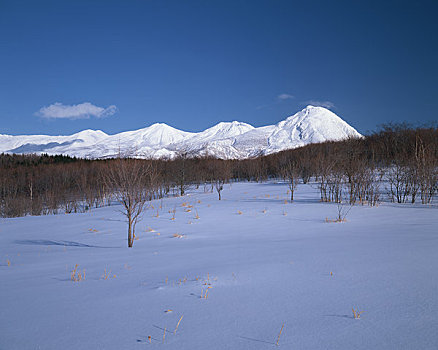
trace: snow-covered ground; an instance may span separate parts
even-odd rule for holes
[[[336,204],[319,203],[317,186],[299,185],[294,203],[283,203],[288,197],[286,185],[274,183],[236,183],[223,189],[223,201],[218,201],[216,193],[205,193],[200,189],[186,196],[155,201],[138,226],[133,249],[127,249],[126,224],[117,206],[95,209],[88,213],[8,219],[0,220],[0,349],[140,349],[144,348],[191,349],[273,349],[283,324],[278,347],[288,349],[438,349],[438,207],[431,206],[384,203],[378,207],[356,206],[349,212],[346,223],[327,223],[325,219],[334,219],[337,214]],[[75,282],[69,280],[74,264],[85,270],[85,281]],[[363,312],[360,319],[353,319],[352,307]],[[208,288],[208,298],[200,298]],[[175,334],[174,330],[182,315],[183,317]],[[103,278],[106,268],[109,278]]]

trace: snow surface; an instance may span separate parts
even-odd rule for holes
[[[126,225],[117,205],[92,210],[88,213],[6,219],[0,220],[0,349],[273,349],[283,323],[279,347],[289,349],[438,349],[438,253],[438,218],[436,206],[383,204],[378,207],[354,206],[348,214],[346,223],[326,223],[325,218],[335,218],[337,211],[336,204],[319,203],[317,185],[299,185],[294,203],[283,203],[288,197],[286,184],[272,183],[237,183],[225,187],[222,201],[217,201],[217,193],[203,193],[202,188],[185,196],[154,201],[137,228],[137,239],[132,250],[126,247]],[[87,274],[84,281],[72,282],[69,275],[75,264]],[[352,307],[364,312],[359,320],[352,319]],[[208,299],[199,298],[211,283]],[[111,270],[110,279],[102,279],[105,270]],[[180,316],[184,316],[177,331],[173,333]],[[175,221],[170,218],[172,209],[176,209]],[[174,234],[184,235],[175,239]]]
[[[195,133],[182,131],[162,123],[158,123],[139,130],[123,132],[115,135],[108,135],[101,131],[86,130],[70,136],[18,135],[20,136],[0,135],[0,152],[11,153],[35,153],[62,154],[84,158],[102,158],[113,157],[119,154],[150,158],[172,158],[182,152],[187,152],[194,156],[209,155],[227,159],[240,159],[273,153],[283,150],[299,147],[311,143],[344,139],[350,137],[362,137],[359,133],[331,111],[322,107],[307,106],[306,108],[285,120],[273,125],[256,128],[246,123],[236,121],[230,122],[222,122],[201,132]]]

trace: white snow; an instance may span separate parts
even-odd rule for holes
[[[289,349],[438,349],[438,300],[436,293],[438,282],[438,218],[436,206],[406,205],[385,203],[377,207],[353,206],[345,223],[326,223],[325,218],[336,218],[336,204],[319,203],[317,185],[299,185],[294,203],[283,203],[288,197],[286,184],[272,183],[237,183],[225,187],[222,201],[218,201],[216,193],[203,193],[202,188],[185,196],[154,201],[138,225],[136,240],[132,249],[126,247],[126,226],[119,205],[96,209],[87,213],[7,219],[0,220],[0,349],[135,349],[152,348],[175,349],[273,349],[283,323],[279,348]],[[75,264],[85,271],[85,281],[71,282],[70,274]],[[364,312],[359,320],[352,319],[352,307]],[[199,298],[209,284],[208,300]],[[184,316],[177,331],[173,333],[180,316]],[[105,270],[111,273],[108,279],[101,278]],[[175,207],[175,221],[170,218]]]
[[[359,133],[335,114],[327,109],[320,107],[307,106],[306,108],[276,125],[275,129],[268,139],[269,147],[266,153],[273,153],[281,150],[303,146],[310,143],[317,143],[329,140],[341,140],[350,137],[362,137]]]
[[[285,120],[273,125],[256,128],[246,123],[236,121],[230,122],[222,122],[201,132],[195,133],[182,131],[162,123],[157,123],[143,129],[108,135],[101,131],[86,130],[69,136],[22,135],[16,136],[0,135],[0,152],[11,153],[34,153],[63,154],[73,156],[89,158],[102,158],[114,156],[120,153],[127,155],[150,158],[172,158],[182,152],[188,152],[193,155],[210,155],[226,159],[239,159],[277,152],[283,150],[299,147],[310,143],[344,139],[350,137],[362,137],[359,133],[331,111],[322,107],[307,106],[306,108]]]

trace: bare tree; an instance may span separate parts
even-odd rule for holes
[[[337,202],[337,217],[335,221],[338,222],[345,222],[346,220],[346,218],[351,209],[353,205],[351,203],[349,206],[345,206],[343,202],[342,204],[342,201],[338,201],[340,202]]]
[[[151,162],[142,160],[122,159],[119,158],[111,162],[106,170],[104,177],[106,185],[111,191],[113,195],[123,206],[122,213],[126,216],[128,223],[128,247],[132,247],[135,237],[135,227],[143,212],[147,201],[150,200],[156,175]]]
[[[293,201],[294,199],[294,193],[298,183],[299,179],[299,174],[298,167],[295,161],[291,160],[289,160],[285,162],[285,163],[281,168],[282,177],[287,181],[291,196],[290,200]]]
[[[177,153],[177,157],[173,160],[172,165],[173,163],[172,176],[179,191],[180,196],[184,196],[187,190],[189,189],[190,185],[188,178],[188,172],[189,168],[188,167],[189,153],[185,151],[181,151]]]
[[[328,194],[329,177],[333,170],[334,164],[335,163],[332,159],[328,159],[327,155],[319,154],[316,160],[318,169],[317,171],[321,200],[323,202],[330,202],[329,192]]]
[[[230,162],[225,160],[219,159],[212,159],[208,161],[207,169],[208,175],[211,179],[212,192],[214,187],[217,193],[220,201],[222,198],[221,193],[224,188],[224,186],[230,179],[232,177],[231,166]]]
[[[218,199],[221,200],[221,192],[223,189],[224,184],[228,182],[232,175],[231,171],[230,164],[228,161],[222,160],[216,160],[212,162],[212,176],[215,180],[214,181],[214,186],[218,194]]]

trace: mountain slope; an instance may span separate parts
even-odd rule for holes
[[[62,154],[86,158],[102,158],[113,157],[118,155],[151,158],[172,158],[183,152],[187,153],[193,156],[213,156],[225,159],[240,159],[278,152],[287,149],[299,147],[311,143],[345,139],[349,137],[362,137],[359,133],[334,113],[322,107],[308,106],[301,111],[274,125],[265,126],[256,128],[246,123],[236,121],[230,122],[222,122],[201,132],[195,133],[182,131],[162,123],[157,123],[142,129],[124,132],[112,135],[108,135],[101,131],[87,130],[68,136],[26,135],[13,136],[9,135],[0,135],[0,152],[11,153],[35,153]]]
[[[307,106],[306,108],[276,125],[275,129],[268,139],[268,146],[266,153],[274,153],[286,149],[300,147],[310,143],[317,143],[331,140],[335,141],[344,139],[350,137],[362,137],[359,133],[339,117],[328,109],[321,107]]]

